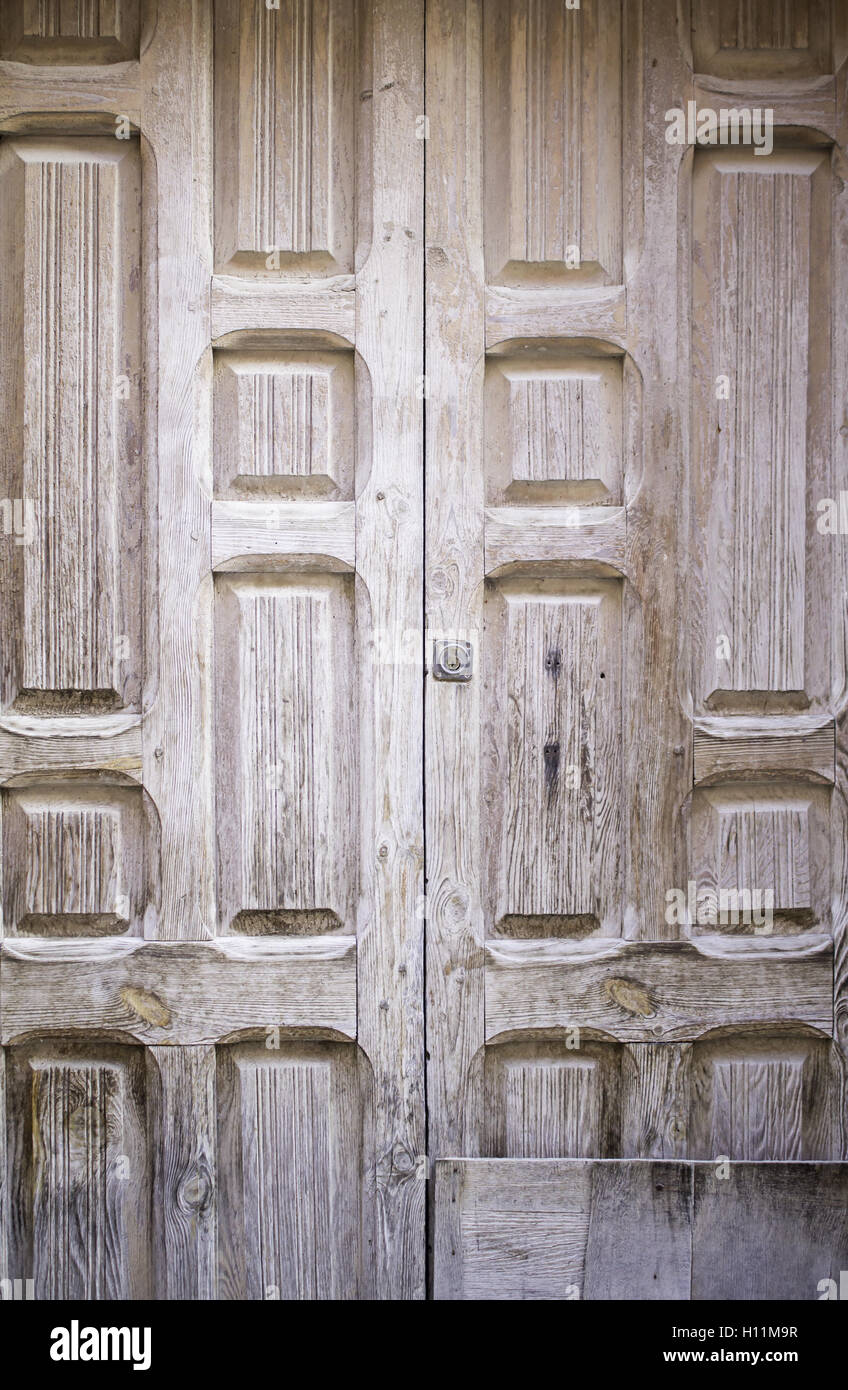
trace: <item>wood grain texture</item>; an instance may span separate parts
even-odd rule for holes
[[[11,1278],[9,1257],[10,1253],[10,1171],[8,1161],[8,1151],[7,1126],[11,1125],[8,1111],[7,1064],[7,1053],[5,1048],[0,1048],[0,1279]]]
[[[24,715],[12,715],[0,721],[0,765],[4,782],[26,775],[42,773],[102,772],[137,777],[142,771],[141,721],[138,716],[119,714],[90,717],[32,717]]]
[[[144,722],[143,781],[158,810],[162,838],[159,935],[163,940],[204,940],[214,933],[214,827],[212,757],[212,583],[209,573],[210,365],[210,283],[212,268],[212,6],[193,0],[174,6],[159,6],[155,31],[141,58],[142,128],[156,165],[156,201],[145,206],[150,335],[147,340],[149,409],[146,447],[158,461],[156,493],[148,500],[157,517],[158,589],[158,680]]]
[[[592,1165],[591,1207],[585,1259],[584,1300],[677,1300],[689,1297],[691,1246],[689,1223],[692,1181],[689,1165],[666,1161],[597,1163]]]
[[[485,647],[480,669],[486,701],[486,834],[489,847],[487,913],[491,925],[511,915],[593,917],[604,936],[620,933],[621,795],[621,607],[618,586],[606,580],[506,579],[487,595],[485,607]]]
[[[0,484],[6,497],[20,499],[14,545],[1,547],[4,578],[2,700],[43,713],[139,704],[142,675],[141,587],[143,556],[140,369],[140,172],[137,142],[91,137],[65,139],[30,136],[4,139],[0,151],[0,178],[5,189],[2,240],[12,273],[5,278],[0,313],[3,337],[17,349],[4,368],[5,390],[20,404],[4,426]]]
[[[821,706],[827,691],[830,637],[819,607],[824,580],[815,576],[814,565],[828,562],[818,545],[811,551],[807,581],[807,474],[821,472],[806,435],[811,400],[823,407],[827,397],[828,352],[809,349],[806,324],[816,323],[824,335],[829,309],[821,289],[829,280],[829,167],[822,151],[783,147],[762,158],[749,153],[698,152],[694,162],[692,318],[694,379],[692,404],[693,490],[693,543],[698,555],[692,601],[695,708],[750,715]],[[726,497],[733,498],[731,525],[727,522]]]
[[[570,507],[500,506],[485,509],[485,570],[489,576],[510,566],[532,565],[545,561],[585,572],[606,574],[624,571],[626,563],[626,516],[623,508],[578,506]]]
[[[627,291],[620,285],[572,289],[553,286],[537,289],[531,284],[520,287],[487,285],[485,293],[485,336],[487,349],[496,348],[513,340],[533,337],[565,339],[571,338],[600,340],[618,346],[624,343],[627,320]]]
[[[53,1038],[14,1053],[9,1079],[12,1173],[9,1265],[14,1277],[34,1278],[36,1299],[121,1299],[147,1297],[150,1292],[150,1236],[148,1218],[151,1182],[147,1153],[147,1116],[143,1058],[137,1049],[95,1043],[67,1042]]]
[[[846,23],[833,0],[662,3],[422,0],[178,0],[153,6],[28,2],[0,20],[0,159],[12,191],[1,207],[3,384],[12,403],[0,432],[1,587],[0,714],[0,1031],[9,1085],[0,1151],[0,1275],[36,1275],[40,1296],[295,1299],[424,1297],[427,1154],[436,1160],[434,1280],[438,1297],[810,1297],[848,1261],[844,1218],[848,1120],[845,538],[817,532],[816,501],[848,487],[846,292]],[[693,97],[706,106],[774,106],[774,156],[668,146],[665,112]],[[668,921],[666,892],[689,878],[730,891],[773,887],[778,921],[772,936]],[[421,682],[420,629],[469,638],[475,663],[470,683]],[[41,549],[23,543],[29,491],[59,500]],[[100,385],[125,370],[143,389],[117,402]],[[723,675],[717,666],[719,616],[732,642]],[[114,141],[116,115],[133,123],[127,145]]]
[[[58,112],[65,124],[69,116],[72,123],[91,127],[93,115],[95,126],[102,133],[114,133],[116,115],[125,116],[134,128],[139,124],[141,105],[140,65],[138,59],[98,66],[65,67],[51,64],[22,68],[18,62],[0,59],[0,118],[4,129],[26,129],[35,117],[50,116],[52,125]]]
[[[2,1024],[4,1042],[22,1038],[48,1025],[52,1029],[116,1035],[151,1045],[203,1046],[241,1033],[254,1034],[270,1028],[314,1028],[352,1038],[356,1035],[356,967],[354,939],[338,936],[318,939],[235,938],[209,943],[166,943],[125,940],[42,942],[20,940],[4,942],[2,964],[4,1000]]]
[[[158,1299],[214,1299],[217,1295],[217,1147],[215,1094],[216,1054],[214,1047],[153,1047],[148,1048],[148,1076],[152,1105],[155,1205],[152,1219]]]
[[[332,575],[273,576],[253,574],[220,578],[216,600],[216,662],[218,681],[216,708],[217,817],[220,930],[228,931],[238,913],[272,914],[304,910],[330,911],[341,925],[353,930],[357,887],[357,805],[356,692],[350,685],[353,662],[353,595],[349,579]]]
[[[848,1255],[848,1165],[841,1163],[731,1163],[720,1177],[715,1164],[678,1161],[476,1160],[447,1158],[436,1164],[436,1298],[444,1300],[686,1299],[816,1299],[822,1279],[838,1279]]]
[[[694,780],[696,784],[729,775],[748,774],[752,776],[784,776],[793,774],[832,783],[835,775],[835,732],[832,720],[818,727],[798,716],[776,717],[766,720],[744,717],[735,718],[721,716],[696,721],[694,739]]]
[[[831,929],[831,862],[829,838],[830,798],[826,788],[799,781],[794,783],[776,779],[770,782],[733,781],[700,789],[693,796],[689,825],[690,847],[690,881],[697,885],[697,895],[705,894],[693,913],[687,908],[692,933],[730,931],[765,936]],[[717,911],[710,912],[710,897]]]
[[[691,17],[693,58],[696,71],[733,79],[742,78],[776,79],[797,78],[831,71],[832,0],[792,0],[780,5],[749,3],[745,0],[726,0],[721,5],[712,0],[693,0]]]
[[[577,285],[619,282],[621,254],[621,192],[617,173],[620,150],[620,6],[617,0],[585,0],[578,9],[548,5],[542,0],[493,0],[484,8],[483,110],[486,270],[487,282],[520,283],[534,274],[536,279]]]
[[[21,0],[17,4],[5,8],[0,24],[0,54],[17,62],[64,65],[111,64],[137,56],[140,36],[140,0],[69,0]]]
[[[835,561],[836,581],[831,612],[834,627],[839,690],[836,706],[835,789],[831,827],[834,902],[833,911],[834,959],[834,1033],[837,1043],[834,1059],[839,1094],[836,1121],[834,1156],[848,1160],[848,708],[846,704],[848,627],[844,616],[844,596],[848,591],[848,538],[842,536]],[[834,319],[834,372],[836,380],[843,380],[848,372],[848,270],[842,257],[837,259],[833,283]],[[840,392],[834,391],[831,404],[834,491],[848,488],[848,431],[841,433],[846,420]],[[844,66],[837,84],[837,139],[841,153],[848,149],[848,72]],[[848,236],[848,187],[843,183],[834,196],[833,216],[834,236],[838,245]]]
[[[487,363],[485,386],[485,439],[488,499],[557,502],[621,502],[622,429],[622,372],[620,360],[576,352],[533,352],[530,346],[512,356],[491,356]]]
[[[130,932],[138,936],[155,921],[155,887],[157,847],[141,789],[77,781],[64,785],[34,783],[3,792],[3,929],[7,934],[92,936]]]
[[[759,1299],[806,1301],[820,1297],[820,1280],[833,1279],[839,1288],[840,1271],[848,1267],[848,1165],[837,1163],[771,1163],[732,1163],[728,1179],[717,1178],[715,1164],[694,1164],[691,1298],[695,1299],[741,1301]]]
[[[216,353],[214,393],[214,464],[215,488],[217,495],[352,496],[354,453],[354,379],[352,358],[349,354],[316,352]]]
[[[608,1044],[597,1044],[580,1039],[579,1049],[560,1042],[536,1042],[498,1045],[487,1050],[487,1154],[495,1157],[538,1158],[614,1156],[618,1153],[619,1049]]]
[[[216,7],[216,265],[264,271],[269,253],[278,253],[274,270],[331,271],[352,270],[356,229],[354,206],[356,127],[360,106],[356,84],[356,8],[352,0],[284,0],[280,8],[254,4],[252,0],[218,0]]]
[[[766,1037],[751,1036],[719,1042],[697,1044],[692,1050],[689,1157],[709,1159],[723,1154],[733,1159],[763,1161],[832,1158],[831,1097],[827,1045],[808,1038],[779,1035]]]
[[[485,480],[482,419],[483,357],[485,342],[482,160],[482,16],[480,4],[456,0],[433,0],[427,19],[427,95],[430,118],[426,198],[427,281],[426,286],[428,400],[426,407],[426,627],[435,631],[473,636],[477,650],[482,632]],[[481,760],[482,687],[478,677],[465,686],[428,680],[425,707],[427,894],[428,1121],[430,1157],[481,1153],[485,1116],[485,1091],[480,1063],[484,1041]]]
[[[805,128],[818,132],[835,141],[837,137],[836,82],[832,76],[811,77],[785,82],[751,77],[725,78],[695,73],[692,98],[697,101],[698,107],[762,109],[765,103],[773,112],[773,128],[785,127],[791,131]]]
[[[244,1044],[221,1052],[219,1068],[219,1136],[222,1158],[222,1279],[225,1296],[262,1300],[345,1299],[364,1297],[361,1232],[361,1125],[362,1089],[352,1048],[335,1045],[285,1044],[280,1051]]]
[[[621,1064],[621,1157],[667,1159],[689,1157],[688,1138],[689,1114],[689,1073],[692,1045],[662,1042],[627,1045],[623,1050]]]
[[[355,336],[356,306],[355,277],[348,275],[331,277],[315,282],[276,283],[265,280],[243,280],[234,276],[214,275],[211,287],[211,312],[212,338],[217,341],[232,333],[308,332],[333,334],[342,343],[353,343]]]
[[[375,1168],[374,1295],[382,1299],[418,1299],[425,1296],[425,1185],[419,1160],[425,1153],[423,997],[424,993],[423,842],[422,662],[418,653],[409,662],[362,661],[360,826],[361,868],[358,937],[359,1042],[373,1070]],[[424,112],[424,13],[417,0],[379,1],[372,6],[368,69],[372,73],[372,137],[359,182],[369,206],[361,217],[376,229],[372,249],[357,277],[357,347],[371,380],[373,455],[357,504],[357,571],[362,584],[358,621],[392,634],[419,629],[422,615],[423,453],[420,381],[423,365],[423,232],[424,142],[416,137],[416,118]]]
[[[214,569],[233,568],[245,557],[258,556],[293,560],[302,563],[304,557],[321,557],[327,569],[339,568],[354,569],[356,552],[355,509],[354,502],[275,502],[264,499],[253,501],[213,501],[211,511],[211,560]]]
[[[486,1038],[537,1028],[591,1028],[623,1041],[687,1041],[716,1028],[747,1023],[773,1026],[785,1021],[808,1024],[829,1035],[832,1028],[832,960],[829,942],[817,937],[809,951],[752,949],[726,955],[706,954],[688,943],[614,943],[546,941],[490,941],[487,950],[486,987]]]
[[[443,1159],[436,1163],[436,1298],[444,1300],[547,1300],[687,1298],[689,1289],[690,1254],[691,1170],[682,1163]]]
[[[677,937],[678,929],[665,920],[665,893],[681,879],[679,812],[691,788],[691,728],[680,698],[680,661],[690,642],[679,600],[689,562],[682,549],[680,502],[686,445],[685,414],[669,404],[687,399],[690,367],[682,356],[677,316],[679,265],[677,246],[684,209],[678,201],[680,169],[676,150],[666,144],[664,112],[687,98],[691,76],[669,22],[669,6],[646,4],[622,7],[625,107],[631,114],[622,127],[622,165],[628,189],[625,207],[626,325],[624,370],[629,374],[638,405],[625,414],[627,545],[622,623],[627,660],[623,721],[628,814],[622,912],[625,936],[647,941]]]

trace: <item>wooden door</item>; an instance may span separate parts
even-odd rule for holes
[[[419,628],[422,597],[423,149],[423,6],[404,0],[134,0],[78,5],[4,4],[0,32],[0,371],[3,395],[0,712],[3,939],[0,978],[5,1117],[0,1127],[0,1279],[33,1281],[37,1298],[413,1298],[424,1294],[422,659],[398,638]]]
[[[0,19],[0,519],[0,1293],[32,1278],[37,1298],[474,1298],[810,1297],[848,1265],[845,1082],[845,418],[846,42],[837,0],[769,6],[637,0],[342,0],[127,0],[85,7],[25,2]],[[675,145],[666,116],[701,108],[774,108],[774,148]],[[698,893],[771,894],[768,921],[699,921]]]
[[[426,699],[427,966],[429,1153],[435,1161],[435,1290],[438,1298],[821,1298],[848,1257],[846,1118],[845,538],[833,513],[846,483],[846,42],[842,5],[595,0],[434,0],[428,5],[426,575],[428,636],[472,644],[470,680],[428,679]],[[748,144],[672,143],[691,102],[701,111],[773,110],[773,131],[750,124]]]

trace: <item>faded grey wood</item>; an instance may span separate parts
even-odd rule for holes
[[[83,1066],[89,1041],[102,1047],[107,1086],[120,1085],[129,1044],[142,1085],[145,1133],[154,1164],[140,1185],[155,1222],[103,1207],[120,1250],[83,1278],[85,1237],[74,1238],[64,1279],[87,1293],[125,1288],[127,1241],[143,1246],[137,1276],[158,1297],[268,1296],[257,1271],[284,1297],[419,1297],[424,1293],[423,883],[420,662],[395,664],[385,638],[420,626],[422,502],[421,452],[423,143],[415,134],[423,104],[423,6],[303,0],[287,9],[196,0],[157,7],[155,26],[136,0],[124,0],[97,35],[62,11],[60,36],[0,30],[0,117],[4,151],[60,148],[64,161],[84,148],[141,176],[140,208],[125,196],[100,241],[101,307],[126,335],[136,331],[132,296],[142,299],[143,396],[137,379],[123,415],[113,407],[103,324],[71,323],[84,369],[100,372],[92,397],[108,472],[107,425],[131,422],[145,470],[95,501],[78,487],[69,519],[94,528],[97,582],[85,593],[60,574],[62,614],[54,650],[19,623],[14,638],[40,685],[82,686],[78,714],[47,690],[46,708],[4,711],[0,725],[4,857],[0,1021],[13,1059],[50,1029],[50,1047],[79,1048],[81,1085],[99,1086],[102,1073]],[[12,279],[13,304],[2,332],[8,362],[40,388],[32,354],[11,353],[19,328],[45,334],[44,380],[73,383],[76,357],[54,341],[50,303]],[[219,1272],[216,1227],[224,1168],[258,1121],[269,1144],[265,1173],[226,1190],[250,1284],[231,1278],[233,1232],[225,1229]],[[55,1212],[21,1188],[10,1237],[17,1275],[31,1270],[32,1225]],[[36,1161],[26,1124],[39,1083],[26,1073],[11,1108],[8,1131],[27,1172]],[[234,1047],[258,1048],[263,1101],[247,1088],[221,1109]],[[109,625],[134,661],[113,665],[133,696],[120,711],[95,707],[111,683],[112,648],[88,635]],[[67,272],[60,285],[70,304],[91,288],[74,270],[71,218],[60,230],[44,215]],[[68,429],[38,462],[49,482],[71,463]],[[138,537],[108,529],[126,513],[158,546],[143,558]],[[273,1231],[256,1217],[263,1192],[282,1201]],[[68,1122],[61,1083],[51,1116],[57,1145]],[[106,275],[121,256],[134,266],[129,290]],[[94,457],[88,416],[80,415],[79,457]],[[4,457],[20,457],[12,414],[3,432]],[[38,555],[3,547],[37,579]],[[132,586],[127,621],[114,617],[122,586]],[[32,181],[25,191],[34,226],[41,196]],[[114,138],[124,116],[132,123],[128,145]],[[19,198],[5,200],[7,241]],[[323,1174],[306,1204],[311,1166]],[[66,524],[64,542],[86,560]],[[16,231],[10,256],[29,247]],[[144,617],[143,645],[131,624]]]
[[[829,1040],[845,1030],[845,806],[840,728],[845,702],[845,540],[815,532],[816,502],[838,492],[846,464],[839,391],[847,333],[833,306],[844,296],[844,269],[829,262],[845,213],[825,138],[837,134],[846,47],[843,23],[833,49],[813,27],[790,53],[767,13],[730,5],[702,73],[672,3],[608,6],[590,0],[573,13],[529,5],[433,5],[428,90],[434,98],[428,154],[428,626],[479,642],[479,688],[428,682],[428,949],[431,1157],[487,1153],[524,1160],[575,1157],[709,1158],[718,1145],[738,1160],[832,1159],[845,1152],[844,1051]],[[762,105],[766,75],[777,121],[775,154],[680,148],[666,142],[666,111],[696,95],[705,105]],[[774,920],[762,934],[749,923],[682,919],[667,911],[669,890],[686,893],[691,880],[697,890],[773,892]],[[581,589],[614,594],[606,636],[552,607]],[[522,1289],[492,1228],[492,1259],[508,1289]],[[616,403],[588,383],[594,362],[603,362]],[[730,405],[714,392],[722,371],[736,384]],[[727,670],[721,673],[721,634],[734,627]],[[823,3],[815,19],[829,35],[834,6]],[[788,65],[810,63],[802,86],[788,79]],[[822,336],[794,330],[806,317],[825,326]],[[567,757],[579,707],[579,759]],[[484,1260],[485,1222],[475,1233],[475,1259]],[[831,444],[838,436],[842,471],[830,469]],[[483,998],[480,988],[481,929],[485,930]],[[575,786],[558,781],[573,761]],[[703,15],[692,35],[704,47]]]
[[[775,1026],[788,1021],[809,1025],[829,1035],[832,1028],[832,947],[828,938],[780,938],[782,949],[739,949],[726,952],[700,950],[691,943],[570,942],[558,940],[490,941],[486,954],[487,1039],[523,1030],[579,1027],[603,1031],[623,1041],[687,1041],[716,1028],[754,1024]]]
[[[589,1226],[585,1257],[585,1274],[582,1296],[588,1300],[676,1300],[689,1298],[691,1243],[689,1216],[692,1184],[691,1167],[683,1162],[593,1163]]]
[[[425,707],[427,894],[428,1133],[431,1157],[481,1152],[485,1102],[482,1069],[484,1034],[484,926],[480,855],[483,830],[481,735],[486,706],[479,665],[483,637],[484,521],[485,488],[481,402],[485,341],[482,157],[481,143],[482,17],[480,4],[458,0],[434,0],[427,8],[427,100],[430,125],[425,196],[427,364],[425,637],[454,634],[473,641],[477,675],[466,685],[427,680]]]
[[[730,1164],[729,1178],[717,1178],[715,1164],[694,1164],[694,1212],[692,1228],[692,1299],[724,1300],[755,1299],[806,1301],[822,1298],[821,1281],[834,1280],[838,1291],[841,1271],[848,1267],[848,1166],[836,1163],[770,1163],[762,1164]]]
[[[36,1299],[122,1299],[151,1296],[149,1209],[151,1178],[149,1165],[143,1055],[139,1049],[93,1040],[89,1042],[43,1037],[9,1054],[9,1114],[10,1206],[8,1264],[10,1278],[33,1279]]]
[[[218,1100],[220,1198],[220,1297],[268,1300],[368,1298],[374,1272],[367,1255],[374,1226],[364,1207],[361,1176],[364,1161],[362,1121],[364,1110],[371,1098],[352,1046],[282,1042],[279,1051],[248,1042],[227,1050],[219,1075]]]
[[[820,1280],[838,1280],[848,1258],[848,1165],[841,1163],[694,1163],[687,1161],[498,1160],[446,1158],[436,1163],[435,1298],[445,1300],[532,1299],[555,1300],[815,1299],[821,1297]]]
[[[426,925],[430,1158],[486,1153],[517,1166],[453,1187],[473,1200],[448,1249],[437,1223],[436,1286],[508,1297],[629,1290],[685,1296],[683,1188],[696,1179],[694,1296],[754,1296],[767,1249],[791,1246],[796,1225],[840,1249],[842,1176],[810,1162],[848,1155],[846,538],[817,531],[816,504],[848,480],[842,381],[848,373],[846,126],[848,18],[833,0],[800,0],[794,48],[766,8],[588,0],[575,11],[530,0],[431,0],[425,109],[422,1],[295,0],[278,10],[243,0],[120,1],[100,18],[62,8],[56,35],[30,0],[0,22],[0,164],[10,187],[0,226],[7,258],[0,343],[12,407],[0,425],[6,530],[19,492],[52,495],[58,528],[49,553],[0,536],[6,570],[0,725],[0,1012],[12,1191],[0,1195],[0,1272],[85,1297],[421,1297],[425,1292],[424,938]],[[777,125],[774,154],[669,147],[664,112],[679,103],[762,106],[767,92]],[[665,893],[692,880],[711,887],[774,889],[773,935],[668,920]],[[437,634],[473,641],[471,683],[428,682],[422,751],[422,529],[427,531],[425,663]],[[810,1282],[819,1252],[801,1240],[786,1261],[785,1288]],[[696,1163],[725,1154],[740,1162],[727,1189]],[[127,371],[131,396],[113,402],[111,376]],[[423,896],[423,768],[430,881]],[[715,396],[717,374],[733,379],[734,399]]]
[[[663,1043],[628,1044],[623,1050],[621,1064],[621,1157],[668,1159],[689,1157],[689,1073],[692,1051],[690,1044]]]
[[[195,1046],[221,1042],[243,1031],[261,1032],[267,1029],[316,1028],[348,1038],[356,1037],[356,943],[352,937],[285,938],[232,936],[205,943],[162,943],[123,939],[56,942],[18,940],[4,943],[2,958],[3,1005],[2,1040],[8,1043],[46,1028],[112,1034],[147,1044]]]
[[[216,1050],[208,1046],[185,1047],[151,1047],[148,1052],[148,1074],[153,1096],[153,1189],[156,1195],[153,1216],[154,1267],[159,1299],[213,1299],[217,1297],[217,1243],[218,1167],[215,1101],[216,1079]]]

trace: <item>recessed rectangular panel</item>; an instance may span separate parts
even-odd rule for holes
[[[489,1142],[486,1151],[495,1156],[511,1158],[611,1157],[617,1145],[618,1053],[614,1046],[589,1042],[575,1028],[568,1043],[521,1043],[500,1045],[487,1049],[486,1062],[489,1079]]]
[[[490,925],[520,936],[523,919],[532,921],[534,935],[601,933],[615,935],[620,931],[621,788],[620,691],[621,669],[620,588],[613,580],[506,579],[491,587],[486,603],[485,686],[489,701],[486,771],[488,819]]]
[[[830,693],[830,643],[826,597],[834,549],[819,544],[807,554],[807,537],[820,491],[827,492],[825,465],[829,451],[829,292],[831,179],[828,153],[819,149],[783,149],[762,157],[751,151],[698,152],[695,157],[693,225],[692,335],[693,367],[692,451],[694,596],[692,603],[695,712],[776,713],[823,705]]]
[[[0,490],[10,503],[14,534],[4,537],[0,555],[3,570],[2,643],[2,701],[32,713],[71,713],[138,704],[142,669],[142,498],[140,372],[140,172],[137,140],[72,138],[9,137],[0,142],[0,237],[6,265],[0,297],[0,321],[7,349],[0,367],[8,413],[0,461]]]
[[[0,18],[0,56],[19,62],[58,65],[123,62],[139,55],[139,0],[9,0]]]
[[[828,1063],[828,1044],[804,1037],[788,1038],[779,1035],[767,1038],[754,1036],[695,1045],[691,1073],[692,1079],[689,1157],[706,1159],[724,1155],[732,1159],[775,1160],[831,1158],[830,1081]]]
[[[820,786],[774,780],[770,783],[735,782],[697,790],[693,798],[690,825],[690,887],[687,891],[687,915],[694,932],[740,932],[760,935],[791,934],[816,926],[828,930],[830,918],[829,792]]]
[[[352,925],[356,888],[356,797],[357,775],[352,580],[336,574],[270,575],[219,575],[217,594],[216,646],[219,886],[222,928],[250,932],[320,932]]]
[[[4,874],[3,921],[5,934],[17,936],[98,936],[130,933],[142,935],[145,912],[151,906],[150,849],[140,788],[108,787],[76,782],[44,784],[8,789],[2,793]]]
[[[620,360],[576,355],[546,356],[494,357],[487,362],[485,416],[488,492],[491,500],[586,503],[619,501],[621,496],[622,432],[622,376]]]
[[[268,495],[282,497],[352,497],[354,466],[354,401],[352,356],[344,353],[263,353],[221,352],[216,355],[215,382],[215,486],[218,496]]]
[[[278,1047],[248,1044],[219,1049],[218,1076],[222,1238],[222,1296],[262,1300],[337,1299],[356,1297],[359,1286],[360,1240],[361,1123],[354,1049],[334,1044],[283,1044]]]
[[[488,0],[484,12],[484,110],[485,244],[487,281],[508,284],[533,280],[568,284],[617,283],[621,272],[621,220],[620,0],[583,0],[579,8],[540,0]]]
[[[730,78],[782,78],[818,75],[832,72],[832,0],[761,0],[692,0],[692,43],[695,72]]]
[[[277,9],[251,0],[224,0],[216,6],[216,262],[219,268],[275,272],[291,270],[333,273],[352,271],[355,234],[354,195],[355,133],[360,94],[355,88],[358,49],[355,0],[283,0]]]
[[[144,1059],[140,1050],[110,1044],[108,1053],[99,1045],[45,1040],[26,1052],[10,1051],[10,1151],[12,1155],[12,1262],[34,1280],[37,1299],[128,1299],[149,1297],[149,1184]]]

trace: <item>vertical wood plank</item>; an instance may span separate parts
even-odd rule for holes
[[[838,1131],[834,1156],[848,1160],[848,654],[848,535],[833,535],[816,539],[838,548],[832,590],[832,617],[836,657],[834,687],[838,694],[836,706],[836,784],[833,802],[832,835],[833,867],[834,997],[835,1070],[839,1082]],[[848,242],[848,64],[844,61],[837,77],[837,137],[839,149],[835,157],[840,178],[833,183],[833,245],[843,248]],[[834,256],[833,305],[833,348],[834,382],[848,380],[848,266],[845,255]],[[840,389],[832,392],[831,434],[833,442],[832,498],[837,499],[848,487],[848,408]]]
[[[682,1163],[616,1162],[592,1164],[591,1208],[586,1248],[583,1298],[587,1300],[685,1300],[690,1297],[692,1165]]]
[[[211,123],[212,6],[204,0],[188,0],[180,5],[159,5],[156,30],[141,59],[142,127],[155,159],[146,161],[146,242],[156,266],[148,266],[147,291],[152,300],[146,342],[150,362],[147,447],[155,452],[159,479],[157,507],[160,652],[155,700],[144,725],[143,774],[162,821],[162,861],[159,937],[170,940],[200,939],[213,934],[213,886],[210,676],[211,672],[211,582],[209,572],[211,461],[208,397],[211,386],[210,317],[212,188]],[[148,193],[156,192],[155,208]]]
[[[361,669],[370,689],[370,707],[363,715],[361,806],[363,894],[359,926],[359,1040],[374,1070],[376,1167],[375,1295],[379,1298],[422,1298],[425,1288],[423,1155],[425,1151],[422,1000],[423,988],[422,702],[420,657],[409,658],[403,650],[403,634],[420,630],[422,603],[422,524],[423,510],[420,379],[423,368],[423,293],[422,204],[424,141],[416,138],[416,121],[424,112],[423,8],[419,0],[376,0],[371,15],[373,38],[373,125],[370,169],[364,187],[372,186],[374,235],[371,253],[357,277],[357,345],[371,376],[374,448],[368,480],[357,501],[356,566],[367,592],[360,608],[363,632],[369,622],[388,636],[393,658],[383,660],[376,645]]]
[[[475,674],[467,685],[428,680],[426,698],[427,967],[429,1147],[431,1158],[480,1153],[484,1116],[482,1069],[474,1063],[483,1048],[483,915],[481,901],[481,681],[479,660],[482,634],[484,487],[482,436],[482,388],[484,341],[484,284],[481,167],[481,8],[477,0],[435,0],[428,6],[427,87],[430,135],[427,145],[426,241],[427,245],[427,371],[429,394],[426,415],[426,635],[457,633],[474,641]]]
[[[679,201],[680,158],[678,148],[666,144],[664,112],[688,98],[692,84],[673,21],[673,5],[625,5],[626,25],[638,31],[641,17],[641,42],[631,45],[625,35],[629,81],[639,93],[639,116],[625,122],[624,145],[625,177],[638,159],[642,168],[642,190],[629,200],[625,231],[625,266],[635,259],[635,268],[627,279],[628,343],[642,382],[642,431],[630,459],[626,483],[628,584],[625,589],[624,629],[628,663],[624,733],[631,802],[631,863],[625,877],[629,900],[625,907],[625,935],[648,940],[675,938],[679,929],[665,921],[666,890],[686,880],[679,858],[678,812],[692,783],[692,732],[680,694],[680,663],[690,644],[678,595],[687,570],[680,469],[687,445],[689,368],[678,334],[679,240],[688,222],[683,198]]]
[[[215,1063],[215,1047],[153,1047],[149,1049],[150,1066],[156,1070],[155,1084],[149,1088],[154,1100],[154,1237],[156,1253],[157,1298],[165,1299],[214,1299],[217,1295],[217,1237]]]
[[[668,1159],[688,1156],[687,1136],[688,1126],[689,1069],[691,1045],[666,1043],[659,1044],[639,1043],[624,1048],[622,1059],[622,1083],[621,1157]]]
[[[831,1278],[839,1288],[840,1272],[848,1266],[848,1165],[837,1163],[739,1163],[731,1164],[729,1178],[717,1177],[714,1164],[694,1163],[694,1206],[692,1230],[692,1299],[697,1300],[747,1300],[760,1299],[808,1301],[819,1297],[819,1282]]]
[[[0,1047],[0,1279],[10,1278],[9,1255],[10,1251],[9,1244],[10,1237],[9,1226],[9,1175],[7,1129],[8,1116],[7,1110],[6,1050]]]

